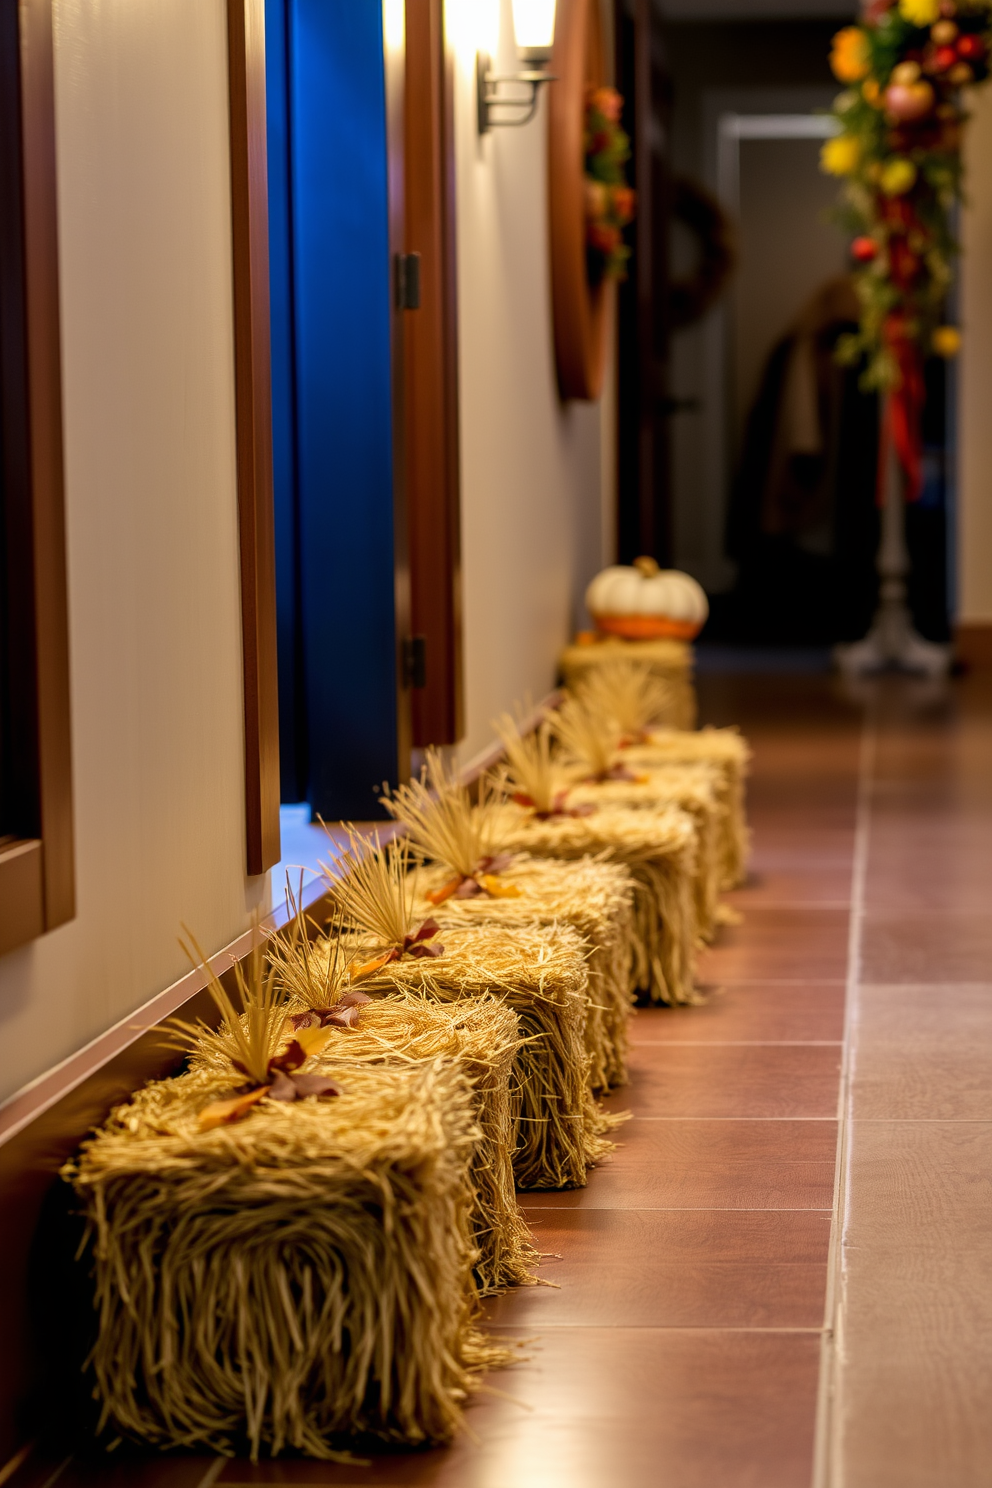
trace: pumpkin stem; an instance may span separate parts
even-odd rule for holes
[[[644,555],[634,559],[632,566],[645,578],[651,578],[660,573],[660,567],[654,557],[648,555]]]

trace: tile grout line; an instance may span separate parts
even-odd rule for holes
[[[866,884],[870,835],[872,796],[877,748],[877,733],[873,704],[869,704],[865,712],[858,762],[856,823],[852,869],[842,1064],[837,1107],[838,1134],[833,1213],[829,1245],[815,1433],[812,1488],[843,1488],[837,1438],[839,1427],[839,1370],[843,1355],[843,1311],[842,1247],[846,1208],[849,1150],[849,1107],[853,1052],[852,1041],[856,999],[861,975]]]

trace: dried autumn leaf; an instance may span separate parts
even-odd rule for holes
[[[225,1124],[230,1124],[242,1118],[252,1106],[269,1093],[269,1085],[262,1085],[249,1092],[230,1099],[210,1103],[200,1112],[198,1120],[201,1131],[208,1131]]]

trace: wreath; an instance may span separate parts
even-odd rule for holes
[[[599,87],[589,91],[586,100],[584,127],[584,173],[587,262],[590,282],[596,284],[609,279],[620,280],[625,278],[630,249],[623,239],[623,230],[633,220],[637,196],[626,180],[625,166],[630,156],[630,140],[619,124],[623,103],[623,97],[612,87]]]
[[[841,339],[837,355],[848,364],[866,358],[862,386],[887,392],[887,425],[907,478],[907,496],[913,500],[921,488],[923,361],[930,352],[953,357],[961,343],[958,329],[941,321],[957,248],[950,216],[962,193],[961,136],[966,118],[962,90],[987,79],[992,0],[869,0],[859,24],[844,28],[834,37],[831,64],[835,76],[848,86],[833,103],[838,132],[822,146],[822,169],[846,180],[839,220],[853,235],[852,254],[861,309],[859,331]]]
[[[673,216],[684,224],[697,240],[697,260],[693,274],[670,282],[668,294],[669,325],[672,330],[683,329],[699,321],[719,299],[735,266],[736,252],[732,225],[720,203],[700,185],[685,177],[675,177],[672,184],[671,212]]]

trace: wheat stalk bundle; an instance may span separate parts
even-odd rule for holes
[[[608,659],[598,666],[589,669],[575,680],[576,695],[590,714],[613,721],[626,742],[642,742],[649,726],[667,721],[671,714],[673,699],[672,680],[656,675],[646,666],[623,656]]]
[[[474,806],[467,788],[453,768],[447,767],[439,751],[429,748],[421,778],[385,792],[380,801],[392,816],[406,828],[409,839],[419,857],[446,865],[461,881],[474,880],[477,874],[487,871],[500,850],[494,836],[493,802],[486,780],[480,782],[480,801]]]
[[[493,721],[493,727],[505,751],[505,777],[511,784],[514,798],[541,813],[552,813],[560,809],[567,795],[569,776],[561,761],[555,758],[553,747],[553,731],[551,721],[546,718],[530,733],[522,734],[518,725],[508,713]]]
[[[565,698],[550,720],[552,730],[569,773],[577,771],[583,778],[604,779],[609,778],[614,766],[614,758],[621,742],[621,731],[613,716],[587,705],[582,696],[570,696]]]
[[[589,1003],[586,1022],[586,1047],[590,1057],[590,1081],[594,1091],[605,1090],[626,1079],[627,1026],[630,1013],[630,934],[633,913],[631,880],[625,870],[615,865],[587,862],[568,866],[553,860],[543,862],[503,853],[496,828],[500,810],[488,781],[480,781],[480,801],[473,806],[466,788],[435,751],[428,751],[423,778],[390,793],[383,803],[406,828],[419,855],[434,866],[421,871],[415,918],[436,914],[443,934],[446,926],[491,921],[505,925],[531,922],[548,925],[557,921],[574,926],[589,946]]]
[[[542,816],[510,802],[502,808],[505,818],[498,826],[501,838],[509,847],[539,858],[557,858],[572,862],[592,855],[627,867],[636,883],[632,986],[653,1002],[676,1004],[698,1001],[693,985],[695,948],[697,938],[694,885],[696,869],[696,830],[692,818],[677,807],[638,810],[608,805],[592,808],[591,803],[581,803],[573,810]]]
[[[582,782],[572,790],[572,800],[633,809],[656,809],[675,805],[693,818],[697,832],[696,870],[694,884],[697,931],[703,940],[710,940],[721,920],[720,894],[724,869],[723,844],[728,807],[725,775],[711,764],[673,765],[642,769],[626,778]]]
[[[738,886],[746,875],[749,838],[745,807],[745,785],[751,754],[748,744],[736,728],[719,728],[707,727],[693,732],[671,729],[653,729],[649,741],[625,753],[632,766],[643,765],[650,767],[673,764],[709,763],[721,771],[725,780],[724,798],[726,807],[720,839],[721,889],[728,890]]]
[[[628,1025],[632,1010],[632,950],[634,915],[634,883],[628,870],[621,865],[589,858],[571,862],[514,854],[500,876],[501,882],[517,891],[515,897],[481,895],[448,898],[437,913],[442,939],[451,927],[492,922],[507,927],[529,923],[548,926],[558,923],[572,926],[588,945],[588,1004],[584,1044],[590,1060],[589,1079],[593,1092],[603,1092],[627,1081]],[[447,867],[437,864],[421,870],[419,904],[425,913],[433,902],[427,897],[445,887]]]
[[[666,687],[666,702],[653,722],[679,729],[693,729],[696,719],[696,700],[692,677],[693,648],[685,642],[667,639],[628,641],[613,637],[600,639],[596,644],[575,644],[566,648],[560,659],[562,675],[568,691],[576,692],[601,669],[614,667],[618,662],[629,663],[661,682]]]
[[[115,1111],[65,1171],[82,1201],[92,1237],[98,1336],[91,1358],[104,1424],[152,1446],[275,1455],[289,1448],[322,1459],[347,1460],[348,1438],[359,1433],[409,1445],[448,1441],[460,1423],[462,1403],[493,1354],[475,1327],[469,1164],[479,1137],[470,1082],[451,1060],[404,1066],[339,1065],[340,1093],[332,1099],[260,1100],[238,1122],[203,1128],[201,1111],[224,1101],[241,1075],[203,1068],[148,1085]]]

